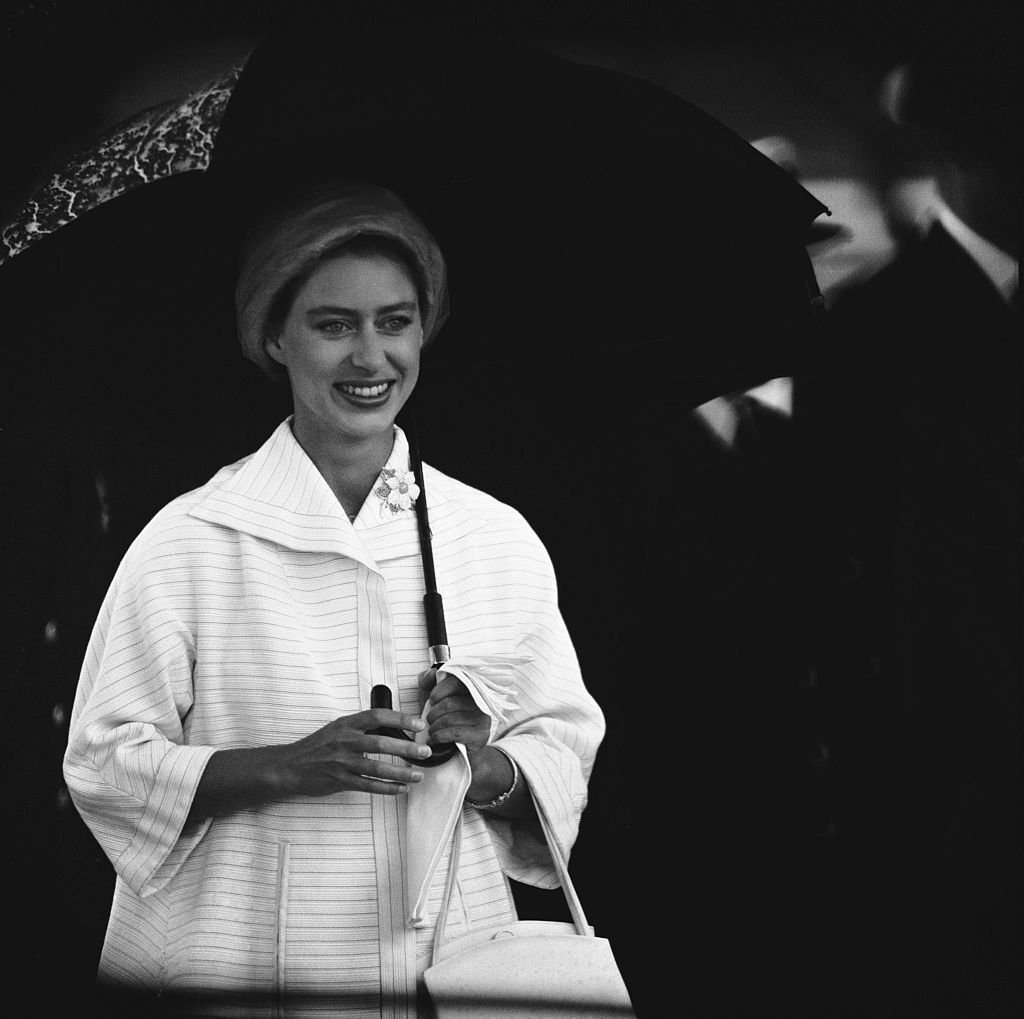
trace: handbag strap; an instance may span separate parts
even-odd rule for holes
[[[534,806],[563,892],[576,933],[584,937],[595,937],[594,932],[588,923],[579,897],[569,875],[567,863],[555,838],[554,832],[534,795]],[[434,936],[432,959],[436,960],[447,924],[455,883],[461,846],[463,821],[461,811],[455,826],[445,886]]]
[[[585,937],[594,937],[593,931],[588,923],[581,902],[570,877],[567,862],[556,840],[553,829],[535,797],[534,798],[535,809],[541,825],[569,911],[574,926],[578,934]]]

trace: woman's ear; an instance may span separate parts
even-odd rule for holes
[[[286,354],[280,342],[280,334],[276,333],[272,334],[268,333],[264,339],[264,348],[266,352],[274,361],[287,368],[287,359]]]

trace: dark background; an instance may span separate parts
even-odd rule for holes
[[[641,1015],[904,1015],[861,952],[887,923],[852,907],[861,874],[842,838],[843,787],[830,770],[829,735],[834,705],[821,697],[809,629],[814,617],[805,536],[820,521],[808,467],[788,440],[773,444],[775,418],[763,420],[760,452],[740,469],[682,407],[658,406],[639,416],[633,429],[519,433],[497,399],[488,447],[473,445],[477,429],[425,452],[426,459],[518,506],[545,539],[559,575],[563,607],[589,683],[610,722],[572,868],[597,932],[610,938]],[[8,510],[4,665],[8,745],[6,866],[16,905],[5,986],[14,999],[26,991],[64,1003],[71,1015],[89,998],[112,886],[112,871],[69,801],[59,770],[79,665],[98,604],[122,552],[153,511],[255,447],[288,409],[232,346],[231,306],[211,307],[200,327],[226,339],[210,358],[239,367],[228,391],[204,392],[194,365],[169,342],[176,332],[198,327],[186,305],[146,309],[126,325],[116,291],[93,293],[93,279],[34,278],[31,252],[3,268],[5,373],[3,443]],[[888,182],[916,169],[878,116],[878,90],[884,74],[913,38],[980,16],[979,9],[923,10],[916,5],[804,3],[436,3],[416,5],[417,18],[498,35],[517,34],[576,59],[616,67],[676,90],[750,140],[785,135],[799,151],[801,175],[852,235],[838,259],[813,250],[823,290],[891,258],[895,237],[876,214]],[[132,113],[198,87],[304,6],[272,3],[124,3],[7,4],[0,61],[1,219],[5,222],[64,159]],[[380,24],[385,58],[388,23],[412,16],[402,4],[351,3],[351,18]],[[561,916],[559,897],[518,889],[524,915]],[[95,253],[110,280],[132,278],[132,250]],[[560,492],[552,463],[532,452],[549,439],[575,464]],[[454,403],[434,419],[437,436],[458,431],[460,408]],[[722,267],[741,291],[747,267],[738,237],[735,260]],[[667,633],[682,650],[667,661],[658,644]],[[119,341],[105,345],[103,323],[117,319]]]

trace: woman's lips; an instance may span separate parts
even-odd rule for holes
[[[382,403],[386,400],[394,384],[394,380],[371,383],[336,383],[333,387],[351,402],[362,405]]]

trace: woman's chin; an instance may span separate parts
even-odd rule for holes
[[[382,443],[392,440],[395,413],[392,408],[387,407],[358,411],[337,406],[322,407],[317,413],[304,413],[304,408],[296,406],[292,430],[299,442],[308,453],[313,449],[325,450],[329,447],[369,443],[378,438]]]
[[[332,430],[339,441],[368,441],[378,437],[391,436],[396,416],[384,407],[373,413],[335,415]]]
[[[340,439],[357,440],[374,438],[381,435],[390,435],[394,427],[394,421],[400,405],[390,396],[375,406],[353,406],[346,400],[337,401],[331,418],[331,422]]]

